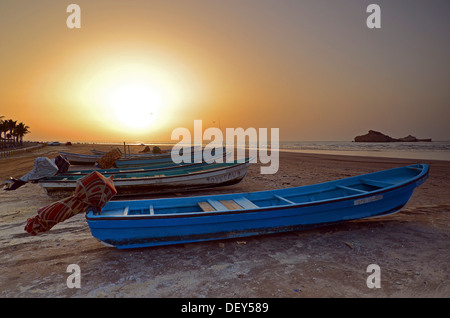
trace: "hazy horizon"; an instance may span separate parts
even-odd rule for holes
[[[398,139],[409,135],[441,141],[450,141],[449,119],[450,115],[450,37],[450,2],[443,0],[420,1],[382,0],[373,1],[271,0],[113,1],[74,1],[81,7],[81,29],[69,29],[66,24],[68,2],[53,0],[32,1],[18,0],[0,3],[0,70],[0,116],[26,123],[32,132],[24,140],[61,141],[133,142],[170,141],[171,133],[177,127],[193,128],[194,120],[203,120],[203,128],[279,128],[281,141],[352,141],[355,136],[366,134],[371,128]],[[368,29],[366,7],[373,2],[381,7],[381,29]]]

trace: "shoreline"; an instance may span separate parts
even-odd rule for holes
[[[0,297],[122,297],[187,298],[245,297],[254,298],[339,297],[450,297],[449,271],[450,255],[450,161],[424,160],[430,167],[430,178],[416,190],[406,207],[397,213],[383,218],[355,221],[310,230],[226,240],[127,250],[118,250],[104,246],[92,237],[83,214],[77,215],[57,225],[48,232],[32,237],[23,230],[27,218],[35,216],[38,209],[53,202],[38,184],[27,184],[15,191],[0,192],[0,270]],[[260,163],[253,164],[244,180],[235,186],[185,193],[175,193],[170,196],[186,196],[256,191],[299,186],[323,182],[419,162],[413,159],[308,154],[280,151],[279,171],[273,175],[260,175]],[[31,171],[35,156],[55,157],[58,151],[89,153],[93,145],[76,145],[69,146],[46,147],[0,160],[0,178],[19,177]],[[378,264],[381,269],[381,289],[371,289],[366,286],[366,269],[369,264]],[[69,289],[66,284],[69,264],[78,264],[81,269],[81,289]],[[131,147],[136,152],[143,147]],[[108,146],[97,147],[106,150]]]
[[[366,157],[376,158],[397,159],[424,160],[443,161],[450,162],[450,154],[432,151],[428,152],[422,151],[419,155],[411,151],[366,151],[362,150],[358,151],[346,150],[304,150],[300,150],[280,149],[280,152],[290,152],[306,154],[328,155],[343,156]]]

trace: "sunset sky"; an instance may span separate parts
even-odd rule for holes
[[[31,140],[141,142],[170,141],[172,131],[179,126],[193,129],[194,120],[203,120],[203,128],[279,128],[281,141],[351,140],[371,129],[378,130],[395,137],[413,136],[450,141],[450,1],[446,0],[372,0],[368,1],[346,0],[173,0],[147,1],[59,0],[2,0],[0,6],[0,116],[26,123],[32,132],[24,139]],[[81,7],[81,29],[68,29],[66,7],[73,2]],[[373,2],[381,7],[381,29],[368,29],[366,7]]]

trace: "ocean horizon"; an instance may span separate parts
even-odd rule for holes
[[[375,157],[383,157],[407,159],[440,160],[450,161],[450,141],[414,142],[364,142],[342,141],[279,141],[278,145],[279,151],[319,154],[341,155]],[[136,141],[138,142],[125,142],[126,146],[172,146],[179,143],[175,141],[171,142],[163,141],[147,142]],[[123,146],[124,142],[74,141],[73,143]],[[247,143],[244,145],[237,145],[253,149],[258,148],[257,144]],[[209,142],[204,142],[203,146],[208,145]],[[267,147],[270,148],[270,142]]]

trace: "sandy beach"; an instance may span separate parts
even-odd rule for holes
[[[260,298],[332,297],[450,297],[450,227],[450,161],[423,161],[431,166],[430,179],[416,190],[408,205],[396,214],[379,219],[356,221],[312,230],[246,238],[139,249],[121,250],[104,246],[91,236],[84,214],[80,214],[56,226],[48,232],[33,237],[24,231],[26,219],[35,216],[38,209],[53,202],[38,184],[28,184],[14,191],[0,191],[0,298],[29,297],[92,297],[235,298],[239,297]],[[324,155],[280,152],[280,169],[275,175],[260,175],[259,163],[253,165],[245,179],[238,185],[213,190],[173,194],[178,196],[256,191],[312,184],[421,162],[417,160]],[[46,147],[0,160],[0,180],[4,181],[11,176],[18,178],[32,170],[34,158],[40,156],[55,157],[58,151],[88,153],[92,148],[108,150],[112,146],[75,145],[71,146]],[[66,282],[69,275],[66,268],[71,264],[77,264],[81,270],[81,288],[68,288]],[[369,274],[366,270],[371,263],[380,266],[381,288],[368,288],[366,281]]]

